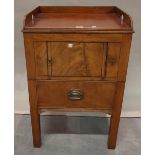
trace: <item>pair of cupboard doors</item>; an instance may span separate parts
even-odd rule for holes
[[[36,72],[36,78],[41,79],[49,79],[59,77],[68,77],[66,78],[74,77],[86,77],[91,79],[92,78],[104,79],[106,80],[111,79],[116,80],[117,76],[118,67],[120,51],[120,43],[114,42],[116,43],[100,42],[76,42],[68,41],[64,42],[64,41],[59,42],[49,41],[34,41],[33,43],[35,56]]]

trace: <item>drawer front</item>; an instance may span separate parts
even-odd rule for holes
[[[38,104],[40,107],[49,108],[83,108],[104,109],[110,109],[112,108],[115,91],[115,83],[102,82],[96,81],[98,82],[91,82],[87,81],[83,82],[77,82],[57,81],[38,81],[37,86],[38,100]]]
[[[34,46],[36,70],[36,77],[39,79],[49,79],[60,78],[65,77],[63,78],[84,77],[92,78],[94,77],[107,80],[116,79],[117,77],[118,65],[119,61],[120,49],[120,43],[90,43],[82,42],[84,43],[72,42],[34,42]]]

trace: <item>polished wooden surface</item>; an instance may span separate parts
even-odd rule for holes
[[[69,111],[100,111],[111,115],[108,142],[108,148],[114,149],[116,145],[117,135],[122,105],[125,84],[133,30],[131,17],[121,10],[116,7],[69,7],[46,6],[42,7],[38,7],[26,15],[24,22],[24,26],[23,30],[26,62],[29,93],[31,116],[33,139],[34,147],[41,147],[40,120],[39,113],[46,110]],[[120,20],[123,14],[123,24]],[[78,22],[78,26],[85,26],[83,27],[76,27]]]
[[[34,42],[35,59],[36,67],[36,76],[46,76],[48,72],[47,63],[47,51],[46,42]]]
[[[120,43],[108,43],[107,46],[108,46],[107,49],[108,53],[107,51],[106,66],[106,71],[105,75],[106,73],[105,77],[111,79],[117,79],[118,66],[120,53],[121,45]]]
[[[100,109],[98,108],[107,109],[112,109],[114,95],[115,93],[115,83],[105,82],[106,83],[99,81],[98,83],[97,81],[93,82],[90,81],[80,82],[58,81],[39,81],[37,85],[38,97],[38,102],[39,106],[43,107],[64,108],[85,108]],[[68,96],[67,97],[68,92],[73,89],[73,90],[76,89],[80,90],[83,94],[83,98],[79,100],[75,101],[74,100],[70,100]]]
[[[37,100],[36,95],[37,97],[36,86],[36,81],[34,80],[29,80],[28,82],[29,98],[30,104],[31,120],[32,129],[33,139],[33,143],[34,147],[40,147],[41,145],[41,136],[40,123],[40,119],[39,110],[37,104]]]
[[[77,30],[83,31],[88,30],[93,31],[97,30],[116,31],[125,31],[132,32],[132,23],[130,17],[125,13],[121,10],[116,7],[89,7],[91,6],[85,7],[80,6],[74,7],[70,7],[66,6],[62,7],[52,7],[54,6],[48,7],[44,7],[42,6],[37,8],[26,16],[26,18],[24,22],[25,23],[23,31],[28,32],[40,32],[61,31],[67,31],[71,30],[72,31]],[[122,20],[123,17],[123,22]]]
[[[114,103],[113,110],[111,115],[110,126],[109,132],[108,143],[108,148],[110,149],[114,149],[116,146],[117,135],[119,124],[121,111],[123,99],[124,90],[125,84],[122,82],[118,82],[116,85],[116,90]]]
[[[49,45],[48,52],[51,53],[52,62],[51,67],[52,65],[52,76],[101,76],[102,74],[101,69],[102,71],[102,64],[104,64],[103,59],[105,60],[105,56],[102,55],[106,52],[104,52],[104,44],[100,43],[86,43],[66,42],[50,42]]]
[[[42,41],[42,42],[38,41],[40,42],[34,42],[35,57],[36,65],[36,76],[42,78],[47,79],[55,77],[102,77],[101,79],[109,80],[108,79],[112,80],[117,79],[118,64],[119,60],[120,52],[120,43],[94,43],[60,42],[49,42],[47,43]]]
[[[87,13],[80,14],[78,13],[56,13],[41,13],[37,15],[36,15],[34,19],[34,23],[32,22],[28,23],[26,26],[26,28],[48,28],[48,27],[53,28],[76,28],[80,27],[87,28],[107,29],[111,30],[113,29],[117,30],[122,29],[129,30],[130,28],[130,26],[125,23],[122,23],[121,25],[121,18],[120,18],[114,13],[93,14]]]

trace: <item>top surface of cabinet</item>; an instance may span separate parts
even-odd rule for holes
[[[87,7],[75,6],[43,6],[39,6],[31,12],[26,15],[24,22],[23,32],[94,32],[115,33],[132,33],[133,31],[132,21],[129,15],[128,15],[124,12],[116,7],[106,6]]]

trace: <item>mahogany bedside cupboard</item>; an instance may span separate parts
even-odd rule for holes
[[[41,147],[40,112],[47,110],[72,111],[100,111],[110,115],[111,116],[108,140],[108,149],[114,149],[116,145],[117,135],[123,98],[130,48],[133,31],[132,21],[130,16],[115,6],[97,6],[93,7],[79,6],[39,6],[31,12],[26,15],[24,22],[23,32],[25,49],[29,95],[31,116],[33,139],[34,147]]]

